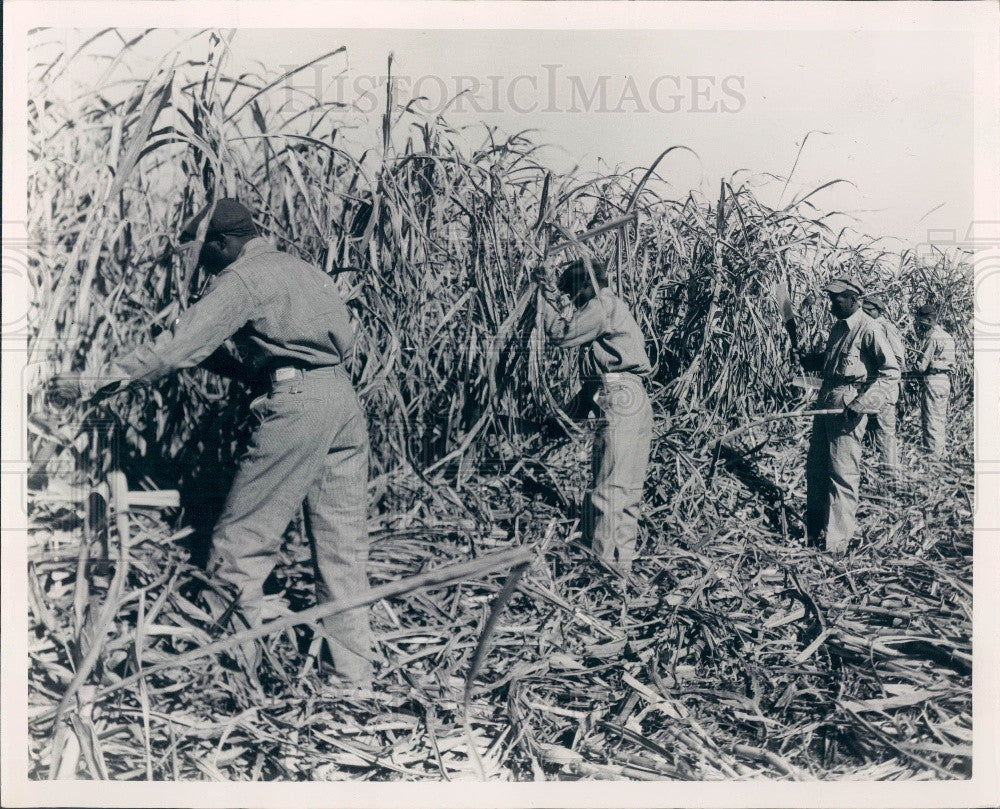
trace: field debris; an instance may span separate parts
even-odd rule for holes
[[[669,195],[669,148],[652,167],[593,177],[550,172],[538,143],[486,129],[475,147],[445,122],[385,103],[377,143],[360,159],[347,139],[361,113],[322,104],[293,114],[271,93],[280,76],[229,74],[222,35],[199,33],[206,63],[173,59],[142,80],[110,72],[107,85],[67,94],[74,57],[139,46],[98,33],[83,50],[54,57],[41,30],[29,97],[31,230],[42,238],[30,265],[40,307],[31,361],[40,381],[61,370],[96,368],[121,347],[156,333],[201,292],[205,277],[175,253],[176,231],[207,197],[224,192],[254,201],[267,237],[333,273],[359,325],[352,371],[370,423],[373,622],[381,659],[372,693],[350,692],[330,678],[308,610],[314,607],[309,551],[301,519],[289,526],[268,592],[275,620],[263,628],[263,670],[249,678],[197,602],[206,536],[246,437],[247,390],[195,369],[91,408],[31,399],[33,473],[28,577],[30,777],[144,780],[964,779],[972,772],[972,275],[961,255],[888,253],[874,240],[849,240],[811,193],[773,209],[735,178],[722,182],[717,198]],[[938,463],[921,456],[915,382],[907,382],[901,404],[901,478],[879,477],[868,448],[858,517],[863,532],[842,560],[804,546],[802,517],[808,420],[785,418],[739,427],[807,406],[771,292],[780,283],[796,310],[802,344],[815,343],[827,322],[822,281],[847,268],[882,293],[906,336],[912,302],[936,301],[958,342],[948,456]],[[539,335],[528,279],[547,247],[635,212],[635,217],[587,243],[611,261],[613,284],[648,336],[656,426],[636,568],[628,579],[605,568],[578,541],[589,426],[570,427],[562,406],[576,389],[575,369]],[[181,508],[137,505],[110,526],[89,525],[81,497],[117,469],[133,491],[177,490]]]

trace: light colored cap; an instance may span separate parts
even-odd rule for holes
[[[830,281],[824,288],[825,292],[837,294],[847,291],[851,291],[860,296],[863,295],[863,289],[860,284],[849,276],[837,276]]]

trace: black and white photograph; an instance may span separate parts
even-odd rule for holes
[[[1000,293],[1000,11],[995,3],[93,3],[4,3],[2,806],[990,806],[1000,801],[997,763]]]

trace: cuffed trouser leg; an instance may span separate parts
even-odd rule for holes
[[[921,409],[924,443],[924,448],[934,457],[939,457],[945,453],[947,437],[947,412],[950,393],[950,380],[948,374],[934,374],[924,378],[921,402]]]
[[[240,607],[250,625],[260,623],[264,582],[272,569],[284,532],[307,493],[318,506],[307,507],[313,522],[320,523],[318,533],[324,577],[339,565],[327,545],[348,536],[351,580],[357,579],[359,547],[364,544],[367,559],[367,534],[357,526],[363,522],[367,476],[367,437],[357,399],[346,375],[340,368],[309,371],[304,377],[277,384],[271,394],[255,401],[253,408],[259,423],[240,465],[225,507],[214,532],[210,571],[240,594]],[[327,523],[337,517],[337,509],[328,505],[344,491],[354,492],[350,523],[342,531],[330,533]],[[367,639],[346,638],[345,645],[363,647]],[[352,486],[348,487],[341,478],[350,477]]]
[[[592,458],[592,484],[584,500],[584,533],[596,554],[607,563],[628,570],[635,556],[644,483],[648,465],[652,432],[652,409],[641,382],[637,379],[622,386],[609,387],[602,400],[602,424],[595,437]]]
[[[825,550],[841,552],[845,550],[856,529],[856,515],[860,484],[861,439],[866,425],[865,415],[848,421],[838,414],[814,417],[813,429],[807,461],[807,532],[811,542],[816,542],[825,530],[826,534]]]

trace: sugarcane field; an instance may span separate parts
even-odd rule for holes
[[[714,146],[659,133],[658,146],[633,165],[606,146],[598,169],[553,159],[544,115],[524,115],[518,132],[448,107],[428,113],[401,82],[407,51],[379,52],[381,80],[353,104],[307,89],[321,62],[352,76],[351,49],[330,32],[322,51],[290,65],[285,50],[251,64],[235,59],[242,31],[106,28],[66,32],[41,26],[27,36],[27,268],[32,290],[26,357],[27,648],[27,778],[32,781],[197,782],[429,781],[967,781],[973,777],[973,523],[976,506],[973,327],[976,290],[972,252],[868,233],[825,201],[858,181],[851,164],[804,189],[793,165],[763,186],[754,165],[688,189],[677,173]],[[804,165],[823,134],[784,131]]]

